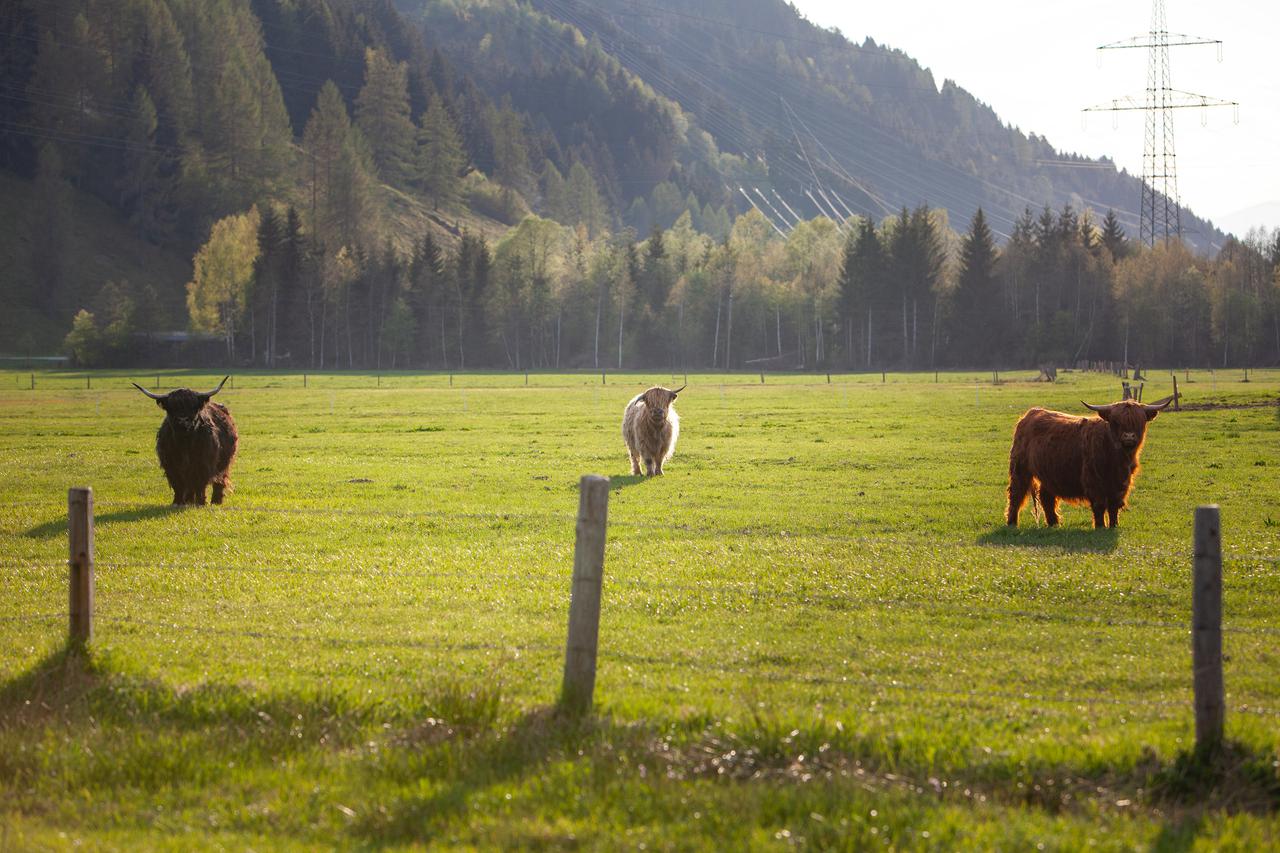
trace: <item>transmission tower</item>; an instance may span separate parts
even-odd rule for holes
[[[1107,111],[1116,112],[1139,110],[1147,113],[1142,175],[1141,241],[1152,247],[1155,242],[1181,238],[1180,203],[1178,195],[1173,110],[1182,108],[1228,106],[1235,108],[1238,123],[1238,103],[1175,89],[1171,85],[1169,47],[1195,45],[1216,45],[1221,62],[1222,41],[1167,32],[1164,0],[1153,0],[1151,27],[1147,34],[1100,46],[1097,50],[1148,49],[1147,87],[1143,103],[1133,96],[1113,99],[1111,103],[1087,108],[1083,112]]]

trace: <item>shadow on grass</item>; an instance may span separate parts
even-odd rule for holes
[[[1114,551],[1118,544],[1120,535],[1118,528],[1086,529],[1065,529],[1061,526],[1055,527],[1012,527],[1002,525],[978,536],[976,542],[981,545],[1009,547],[1056,548],[1072,552],[1108,553]]]
[[[71,704],[98,686],[101,679],[95,663],[83,646],[67,641],[27,669],[0,685],[0,719],[18,722],[23,714],[35,709],[48,709]]]
[[[1175,806],[1223,810],[1228,812],[1273,813],[1280,812],[1280,761],[1275,753],[1258,751],[1241,742],[1228,740],[1215,749],[1182,751],[1170,762],[1158,768],[1147,781],[1154,802]]]
[[[564,772],[606,803],[609,793],[592,787],[601,780],[644,788],[644,766],[662,769],[651,784],[742,784],[744,796],[784,796],[810,778],[845,779],[859,791],[916,792],[923,806],[940,799],[959,805],[980,793],[996,802],[1055,814],[1070,811],[1089,815],[1124,798],[1162,823],[1155,850],[1191,849],[1215,815],[1242,813],[1273,815],[1280,812],[1280,774],[1274,753],[1231,742],[1210,756],[1184,752],[1169,760],[1148,751],[1134,763],[1101,761],[1084,768],[994,758],[950,767],[951,789],[937,788],[936,765],[903,754],[894,738],[817,728],[798,733],[789,720],[726,727],[705,717],[679,724],[564,714],[555,706],[535,707],[509,717],[497,689],[447,682],[404,705],[316,691],[270,691],[239,685],[172,686],[120,670],[106,658],[67,645],[0,686],[0,714],[9,737],[38,739],[51,728],[70,733],[47,748],[70,752],[91,748],[103,758],[90,763],[52,761],[46,766],[27,754],[11,760],[15,784],[46,784],[50,791],[179,790],[212,803],[259,795],[254,784],[310,788],[322,778],[328,794],[286,826],[254,829],[305,834],[316,819],[323,826],[338,808],[351,821],[331,828],[359,847],[417,843],[472,819],[476,805],[501,792]],[[243,790],[224,772],[229,760],[249,774]],[[539,819],[556,820],[555,806],[544,803]],[[379,791],[367,805],[356,795]]]
[[[640,751],[634,740],[642,728],[618,726],[605,718],[567,713],[558,704],[531,709],[501,729],[478,732],[451,745],[449,770],[443,772],[435,765],[426,770],[428,776],[437,776],[443,784],[404,790],[402,795],[350,827],[352,834],[376,846],[421,840],[425,827],[444,826],[473,814],[476,796],[504,783],[516,787],[533,776],[542,776],[553,763],[566,760],[591,763],[603,743],[627,752]],[[624,739],[632,743],[619,744]]]
[[[105,524],[132,522],[167,516],[187,509],[169,504],[137,508],[102,514],[95,514],[94,521],[95,526]],[[26,537],[48,539],[67,535],[67,517],[63,516],[31,528],[24,533]]]
[[[650,478],[643,475],[636,475],[627,474],[623,475],[610,475],[610,491],[619,491],[624,488],[641,484]]]

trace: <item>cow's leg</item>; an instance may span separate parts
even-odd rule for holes
[[[1106,504],[1100,501],[1091,501],[1090,503],[1093,515],[1095,529],[1099,529],[1105,527],[1105,520]]]
[[[1057,525],[1059,521],[1059,517],[1057,511],[1057,496],[1045,490],[1042,484],[1039,494],[1041,504],[1044,510],[1047,524],[1051,527]]]
[[[1108,507],[1107,511],[1109,518],[1109,526],[1115,529],[1118,525],[1118,514],[1120,509],[1119,505],[1114,505],[1114,504]]]
[[[216,504],[222,504],[224,493],[231,488],[231,484],[228,470],[224,469],[214,476],[212,480],[212,492],[211,503]]]
[[[206,503],[206,485],[202,485],[193,490],[191,503],[195,505],[204,506]]]
[[[180,505],[185,503],[186,494],[184,484],[178,480],[175,476],[171,476],[166,470],[166,479],[173,492],[173,505]]]
[[[1007,521],[1008,526],[1017,526],[1020,512],[1025,503],[1029,491],[1031,487],[1031,478],[1019,472],[1011,471],[1010,480],[1008,488]]]
[[[645,456],[644,461],[645,472],[647,476],[653,476],[655,473],[655,466],[653,460]]]
[[[641,475],[641,457],[636,451],[629,449],[629,453],[631,462],[631,471],[632,475]]]

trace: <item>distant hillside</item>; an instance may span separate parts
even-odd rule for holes
[[[692,190],[702,202],[729,203],[737,213],[754,204],[777,223],[824,214],[881,217],[923,203],[946,208],[959,228],[982,206],[999,236],[1008,236],[1022,211],[1068,205],[1102,214],[1113,208],[1127,231],[1136,235],[1140,183],[1105,160],[1091,160],[1057,151],[1044,139],[1005,125],[989,107],[951,80],[938,85],[930,72],[904,53],[868,42],[855,46],[838,33],[815,27],[782,0],[663,0],[647,4],[618,0],[531,0],[530,7],[501,0],[400,0],[401,6],[425,22],[429,39],[440,35],[438,46],[496,94],[503,93],[558,135],[570,127],[581,133],[603,122],[591,102],[566,83],[576,73],[608,89],[597,52],[616,62],[658,99],[679,105],[680,122],[668,140],[672,163],[666,174],[623,165],[607,183],[625,206],[648,194],[648,216],[671,222],[666,200],[650,195],[658,181],[673,181],[682,196]],[[1225,236],[1189,211],[1183,213],[1187,239],[1202,247]],[[582,33],[586,41],[559,34],[533,11]],[[711,137],[699,150],[699,129]]]

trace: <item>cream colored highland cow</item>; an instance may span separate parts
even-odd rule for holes
[[[647,476],[662,475],[664,463],[673,455],[679,432],[679,417],[672,404],[684,386],[674,391],[655,386],[638,395],[630,401],[624,411],[622,433],[630,456],[633,475],[640,475],[643,460],[644,472]]]

